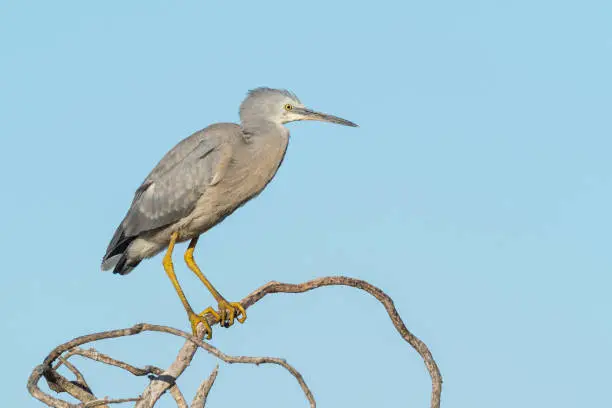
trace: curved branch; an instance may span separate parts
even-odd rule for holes
[[[142,376],[150,374],[160,375],[163,371],[160,367],[148,365],[143,368],[139,368],[119,360],[115,359],[92,348],[88,349],[82,349],[77,347],[66,353],[61,359],[67,359],[74,355],[82,356],[91,360],[124,369],[135,376]],[[53,368],[56,369],[57,365]]]
[[[398,312],[394,305],[393,301],[387,294],[377,287],[363,280],[341,276],[330,276],[316,279],[299,284],[291,284],[272,281],[257,289],[246,297],[241,302],[245,310],[267,295],[275,293],[303,293],[320,287],[329,286],[345,286],[358,288],[372,295],[383,304],[393,324],[403,339],[407,342],[419,353],[423,360],[430,375],[432,381],[431,408],[439,408],[442,388],[442,377],[438,367],[431,353],[426,345],[407,329]]]
[[[76,408],[77,405],[71,404],[42,392],[38,386],[38,383],[43,375],[45,371],[46,367],[42,364],[35,367],[29,377],[27,384],[27,388],[30,393],[33,397],[46,404],[47,406],[59,408]]]
[[[96,398],[89,388],[77,382],[70,381],[53,369],[48,369],[43,372],[43,375],[47,381],[50,388],[59,393],[62,392],[66,392],[75,398],[84,403],[95,401]]]
[[[159,367],[148,365],[143,368],[139,368],[119,360],[113,358],[105,354],[99,352],[93,348],[87,349],[82,349],[77,347],[70,350],[64,356],[59,358],[66,360],[73,355],[79,355],[86,358],[109,365],[121,368],[129,372],[135,376],[142,376],[150,374],[161,376],[164,371]],[[188,408],[187,402],[177,385],[174,384],[170,386],[169,391],[176,403],[178,408]],[[56,369],[60,363],[58,363],[54,368]]]
[[[141,323],[128,328],[108,331],[96,333],[76,338],[57,347],[51,352],[43,362],[44,374],[55,377],[59,375],[50,367],[54,361],[60,357],[62,353],[84,344],[97,340],[121,337],[134,335],[148,331],[167,333],[184,338],[190,342],[204,349],[211,354],[227,363],[260,364],[274,364],[279,365],[288,370],[296,379],[300,385],[313,408],[316,406],[313,396],[300,373],[283,359],[271,357],[259,357],[231,356],[224,353],[210,344],[204,343],[201,339],[182,331],[171,327]],[[161,394],[157,395],[152,395],[148,390],[152,387],[149,385],[138,401],[135,407],[145,407],[155,403]],[[95,399],[90,393],[84,402],[88,402]],[[66,389],[70,385],[66,384],[62,384],[62,388]],[[202,335],[201,328],[201,324],[198,328],[200,337]],[[167,381],[163,381],[169,386],[173,384]]]
[[[227,355],[215,347],[202,341],[203,326],[199,324],[197,337],[173,328],[143,323],[129,328],[96,333],[76,338],[57,347],[47,356],[42,364],[34,369],[28,382],[28,389],[33,396],[48,405],[61,408],[76,408],[77,406],[47,395],[38,388],[37,383],[43,375],[47,378],[57,376],[60,382],[65,379],[54,371],[51,364],[67,351],[67,356],[77,354],[93,358],[81,349],[75,349],[80,345],[98,340],[135,335],[145,331],[162,332],[185,338],[185,342],[173,364],[166,370],[158,374],[157,367],[154,373],[150,365],[141,370],[103,355],[93,359],[123,368],[137,375],[143,375],[149,372],[157,374],[159,378],[152,380],[136,403],[136,408],[148,408],[153,406],[164,392],[175,387],[174,381],[178,378],[190,363],[198,348],[203,348],[209,353],[228,363],[262,364],[266,363],[280,365],[289,371],[299,383],[309,401],[311,407],[315,408],[315,401],[301,374],[283,359],[268,357],[240,357]],[[332,276],[312,280],[299,284],[292,284],[277,282],[270,282],[257,289],[240,302],[246,310],[270,293],[301,293],[325,286],[344,286],[358,288],[374,296],[385,308],[393,324],[403,339],[419,353],[423,360],[432,380],[431,408],[439,408],[442,385],[442,379],[439,369],[426,345],[406,328],[391,298],[380,289],[363,280],[339,276]],[[211,326],[219,322],[210,314],[205,317]],[[85,403],[91,402],[93,395],[88,393],[85,397]],[[59,386],[60,391],[66,391],[65,387]],[[76,386],[68,381],[68,385]],[[187,406],[178,402],[179,406]]]

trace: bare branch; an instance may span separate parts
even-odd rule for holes
[[[65,358],[63,357],[59,357],[60,361],[56,366],[55,370],[62,364],[64,365],[75,375],[77,384],[81,385],[87,391],[91,393],[93,393],[92,392],[84,377],[80,371]]]
[[[273,364],[280,365],[288,371],[295,377],[306,396],[312,408],[317,407],[313,396],[300,373],[283,359],[271,357],[259,357],[231,356],[224,353],[215,347],[209,344],[204,342],[198,338],[180,330],[164,326],[143,324],[142,331],[150,331],[163,332],[182,337],[195,344],[225,362],[231,364],[235,363],[248,364]],[[165,387],[163,383],[153,381],[142,394],[142,399],[136,404],[135,408],[142,408],[154,406],[146,404],[155,403],[163,391]],[[178,358],[173,364],[184,370],[186,365],[181,364]],[[202,325],[198,325],[198,337],[203,335]],[[190,360],[193,358],[193,354],[185,356]]]
[[[158,378],[153,380],[145,389],[142,394],[142,399],[135,406],[135,408],[146,408],[153,407],[158,400],[168,388],[173,386],[175,381],[184,371],[190,364],[198,349],[198,345],[188,340],[183,345],[174,361],[167,370],[160,374]],[[197,331],[198,338],[202,338],[204,331],[204,327],[198,324]]]
[[[346,286],[358,288],[372,295],[383,304],[393,324],[403,339],[411,345],[420,355],[424,362],[432,380],[432,391],[430,404],[431,408],[439,408],[443,381],[439,369],[428,348],[424,343],[408,330],[398,313],[391,298],[379,288],[365,281],[358,279],[340,276],[333,276],[315,279],[301,284],[291,284],[276,282],[270,282],[251,293],[241,301],[242,305],[246,309],[253,305],[267,295],[274,293],[303,293],[320,287],[329,286]]]
[[[48,369],[43,372],[43,374],[50,388],[58,393],[65,392],[69,393],[72,396],[82,402],[88,402],[96,400],[96,398],[91,391],[80,384],[70,381],[54,370]]]
[[[66,391],[86,404],[106,404],[105,400],[96,400],[92,393],[88,392],[61,376],[52,368],[52,364],[65,353],[64,359],[76,354],[107,364],[122,368],[135,375],[154,374],[158,377],[152,380],[136,403],[136,408],[151,408],[165,391],[170,390],[180,408],[187,408],[186,401],[174,383],[191,362],[198,348],[203,348],[209,353],[228,363],[264,364],[277,364],[288,370],[297,380],[309,401],[311,407],[315,407],[315,401],[301,374],[283,359],[268,357],[229,356],[212,345],[202,342],[203,326],[199,324],[197,337],[173,328],[142,323],[129,328],[96,333],[76,338],[55,348],[45,359],[42,365],[35,368],[28,381],[28,389],[33,396],[49,406],[61,408],[76,408],[77,406],[47,395],[38,388],[37,384],[41,377],[45,376],[51,388],[58,392]],[[403,339],[411,345],[421,356],[432,379],[431,408],[439,408],[442,380],[439,370],[427,346],[409,331],[400,317],[391,298],[380,289],[362,280],[338,276],[315,279],[301,284],[291,284],[276,282],[271,282],[254,291],[242,300],[241,304],[247,309],[270,293],[301,293],[325,286],[345,286],[357,288],[369,293],[383,304],[393,324]],[[141,369],[92,350],[84,350],[77,347],[93,341],[139,334],[144,331],[153,331],[167,333],[187,339],[174,362],[165,371],[153,366],[147,366]],[[202,406],[215,378],[212,376],[200,386],[197,394],[204,393]],[[210,314],[205,317],[211,326],[219,322]],[[201,403],[197,395],[193,402]],[[63,363],[58,363],[56,368]]]
[[[121,368],[136,376],[142,376],[150,374],[154,374],[159,375],[164,371],[160,368],[155,366],[148,365],[143,368],[139,368],[119,360],[115,359],[92,348],[88,349],[77,348],[71,350],[67,353],[65,358],[75,355],[83,356],[94,361]]]
[[[88,402],[96,399],[90,394],[81,394],[78,389],[73,391],[72,387],[77,387],[52,370],[51,366],[55,360],[60,357],[63,352],[92,341],[134,335],[147,331],[162,332],[185,338],[188,342],[200,347],[227,363],[260,364],[275,364],[284,367],[295,377],[313,407],[315,406],[314,399],[300,373],[283,359],[271,357],[247,357],[241,356],[237,357],[228,355],[211,345],[188,333],[169,327],[142,323],[129,328],[96,333],[76,338],[55,348],[43,362],[47,368],[44,372],[45,376],[50,383],[60,383],[61,388],[83,402]],[[152,406],[167,389],[174,384],[175,379],[180,375],[189,364],[195,352],[191,352],[186,343],[181,350],[179,356],[167,371],[163,373],[146,388],[136,405],[139,408]],[[198,325],[198,335],[203,336],[202,325]],[[174,371],[178,371],[177,375],[173,375]],[[164,386],[154,386],[160,383]]]
[[[139,368],[122,361],[113,358],[105,354],[99,352],[93,348],[87,349],[83,349],[76,347],[69,351],[65,355],[65,359],[73,355],[79,355],[101,363],[121,368],[136,376],[142,376],[150,374],[162,375],[163,371],[160,367],[148,365],[143,368]],[[174,384],[170,387],[169,391],[176,403],[178,408],[188,408],[187,402],[176,384]]]
[[[171,395],[174,399],[177,405],[177,408],[189,408],[185,399],[178,386],[176,384],[171,387],[170,387],[169,391]]]
[[[75,408],[78,406],[66,402],[57,398],[51,396],[41,391],[37,384],[39,382],[45,371],[45,366],[41,364],[35,367],[32,372],[28,380],[27,388],[31,395],[48,406],[52,407],[61,408]]]
[[[91,401],[87,403],[81,404],[77,407],[82,408],[91,408],[100,406],[108,404],[116,404],[130,402],[138,401],[140,398],[138,397],[136,398],[113,399],[106,398],[104,399]]]
[[[207,397],[217,377],[218,371],[219,366],[217,365],[213,371],[207,379],[203,381],[199,387],[193,400],[190,408],[204,408],[206,403]]]

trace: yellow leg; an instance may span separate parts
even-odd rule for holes
[[[211,293],[218,303],[219,310],[216,312],[210,307],[199,315],[203,316],[207,313],[211,313],[219,321],[221,326],[228,327],[234,324],[234,319],[237,319],[242,324],[246,319],[246,312],[242,305],[238,302],[228,302],[214,287],[201,271],[195,262],[193,255],[193,253],[199,238],[192,239],[186,252],[185,253],[185,261],[188,266],[198,277]]]
[[[163,259],[163,266],[177,293],[189,317],[193,334],[196,336],[197,332],[196,327],[200,323],[204,324],[205,330],[204,334],[208,340],[212,337],[212,330],[205,317],[201,316],[195,314],[187,300],[175,274],[172,259],[172,255],[176,241],[178,237],[178,233],[174,232],[171,236],[171,239],[166,254]]]

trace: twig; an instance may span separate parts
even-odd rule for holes
[[[67,358],[61,357],[60,358],[60,362],[55,366],[58,367],[62,364],[64,365],[75,375],[76,379],[76,383],[80,385],[87,391],[93,394],[82,373],[72,364],[68,361],[67,362]],[[55,370],[58,368],[54,368]]]
[[[191,408],[204,408],[206,403],[207,397],[217,377],[219,365],[218,364],[208,378],[201,383],[191,404]]]
[[[115,404],[138,401],[141,398],[137,397],[135,398],[113,399],[111,399],[107,398],[98,400],[90,401],[90,402],[78,405],[79,408],[91,408],[107,404]]]
[[[115,359],[92,348],[88,349],[84,349],[76,347],[65,354],[64,358],[66,359],[74,355],[78,355],[89,359],[109,365],[121,368],[136,376],[142,376],[150,374],[160,375],[163,371],[160,367],[148,365],[143,368],[139,368],[122,361]]]

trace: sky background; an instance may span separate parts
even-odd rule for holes
[[[138,185],[166,151],[183,138],[215,121],[236,121],[238,107],[247,90],[261,85],[292,89],[306,105],[358,122],[359,129],[316,123],[290,123],[291,141],[283,166],[265,192],[202,237],[195,256],[205,272],[228,300],[238,300],[269,280],[300,282],[328,274],[363,278],[390,294],[408,327],[430,347],[444,377],[443,407],[556,407],[611,406],[612,313],[612,160],[612,3],[608,1],[332,1],[106,1],[25,1],[0,2],[0,146],[2,283],[0,293],[3,405],[18,407],[41,407],[25,390],[28,376],[54,346],[80,335],[147,322],[189,329],[187,317],[161,266],[161,256],[144,262],[127,278],[100,272],[100,260]],[[306,294],[269,297],[249,310],[247,322],[227,330],[215,329],[212,343],[231,354],[283,356],[303,373],[321,407],[427,407],[431,381],[419,356],[396,333],[383,308],[370,296],[353,289],[327,288]],[[307,407],[296,380],[279,368],[222,365],[208,407]],[[168,366],[182,342],[160,334],[98,343],[97,349],[138,365]],[[79,361],[97,395],[136,396],[149,380]],[[189,400],[217,362],[202,351],[178,383]],[[205,309],[213,300],[177,256],[177,273],[194,308]],[[174,406],[167,395],[158,406]]]

